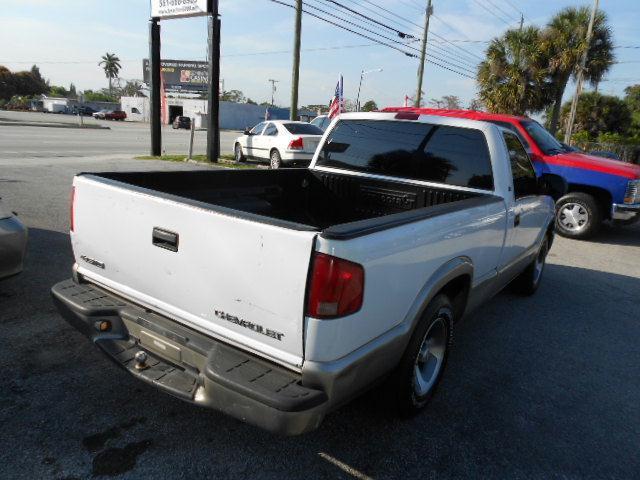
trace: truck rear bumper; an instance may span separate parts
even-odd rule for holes
[[[632,221],[640,219],[640,204],[613,204],[612,209],[611,217],[613,220]]]
[[[317,428],[325,416],[328,402],[326,393],[320,389],[309,388],[302,385],[301,375],[213,339],[127,301],[91,284],[77,284],[72,279],[56,284],[51,291],[55,305],[66,320],[91,340],[114,361],[139,379],[185,401],[215,409],[241,420],[275,433],[290,435],[300,434]],[[146,359],[142,364],[136,357],[137,352],[144,352]]]

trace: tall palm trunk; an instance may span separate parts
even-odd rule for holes
[[[108,76],[108,83],[109,93],[111,96],[112,92],[112,77],[110,76]]]
[[[562,98],[568,82],[568,77],[563,78],[558,79],[557,84],[556,90],[554,96],[554,101],[551,118],[549,132],[555,135],[557,130],[562,106]]]

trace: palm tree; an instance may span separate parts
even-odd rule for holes
[[[549,90],[548,59],[540,48],[541,31],[536,27],[532,26],[519,30],[509,30],[501,37],[493,39],[486,50],[486,58],[478,67],[477,80],[479,87],[479,99],[490,112],[515,114],[520,115],[541,110],[549,100]]]
[[[577,75],[582,55],[587,49],[587,61],[584,76],[585,80],[597,84],[615,61],[613,50],[612,34],[607,22],[606,14],[602,11],[596,12],[591,43],[587,46],[586,35],[591,13],[590,7],[584,7],[569,7],[562,10],[552,18],[543,33],[542,46],[549,58],[549,68],[553,85],[553,108],[549,125],[549,130],[555,134],[562,105],[562,98],[569,80]]]
[[[106,52],[101,58],[101,62],[97,65],[102,66],[109,83],[109,92],[111,96],[112,90],[112,80],[118,77],[118,74],[121,68],[120,59],[114,54]]]

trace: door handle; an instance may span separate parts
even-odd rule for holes
[[[520,224],[521,218],[521,214],[516,214],[514,218],[514,227],[518,227]]]
[[[179,251],[178,250],[179,240],[179,236],[177,233],[168,231],[154,226],[152,234],[152,242],[154,246],[175,252]]]

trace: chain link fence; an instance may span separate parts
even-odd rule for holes
[[[586,152],[597,152],[603,155],[611,153],[614,154],[621,160],[629,163],[640,164],[640,145],[634,144],[603,143],[595,142],[576,142],[575,146]]]

